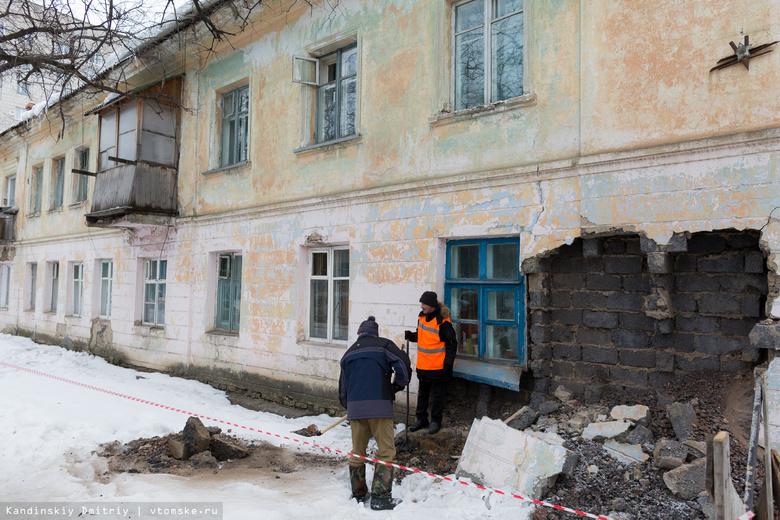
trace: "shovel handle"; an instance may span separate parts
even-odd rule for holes
[[[318,432],[318,435],[321,435],[341,423],[347,419],[347,415],[345,415],[333,423],[327,426]]]

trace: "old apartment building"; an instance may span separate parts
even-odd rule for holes
[[[376,315],[382,334],[403,345],[403,331],[415,326],[421,292],[434,289],[450,308],[459,340],[457,378],[527,395],[563,382],[577,391],[609,384],[640,390],[701,369],[720,374],[748,368],[767,357],[780,319],[780,183],[780,53],[765,45],[780,39],[780,4],[769,0],[677,2],[578,0],[344,0],[316,5],[276,0],[256,13],[253,26],[211,52],[200,52],[204,32],[191,28],[161,39],[164,61],[140,60],[126,87],[131,96],[97,100],[76,94],[61,102],[67,114],[64,137],[57,139],[58,119],[41,117],[0,134],[0,173],[6,196],[0,278],[0,319],[5,331],[231,387],[326,408],[335,406],[340,358],[366,315]],[[236,22],[227,9],[221,18],[227,28]]]

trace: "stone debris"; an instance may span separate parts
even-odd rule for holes
[[[604,444],[604,448],[612,457],[625,464],[642,463],[646,462],[650,456],[643,452],[641,445],[632,445],[621,443],[613,439],[608,439]]]
[[[698,459],[692,463],[683,465],[664,474],[663,479],[669,489],[676,495],[685,500],[692,500],[698,497],[701,493],[705,491],[706,459]]]
[[[211,458],[221,461],[246,457],[250,449],[241,441],[221,433],[221,429],[217,427],[206,428],[197,417],[189,417],[183,430],[177,434],[171,435],[168,439],[168,455],[180,460],[193,460],[196,464],[211,465]]]
[[[610,417],[614,420],[625,420],[630,421],[635,424],[639,424],[646,426],[650,423],[651,416],[649,407],[643,405],[629,406],[615,406],[610,413]]]
[[[655,466],[661,469],[668,470],[672,470],[684,464],[688,455],[688,447],[678,441],[666,439],[661,439],[656,445],[653,453]]]
[[[694,408],[690,403],[684,403],[674,402],[666,406],[668,416],[678,440],[682,442],[689,440],[698,421]]]
[[[582,437],[589,440],[612,439],[627,432],[631,428],[631,424],[627,421],[621,420],[619,421],[613,421],[589,424],[582,433]]]

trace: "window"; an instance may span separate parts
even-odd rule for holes
[[[104,260],[100,262],[100,299],[99,318],[110,318],[111,314],[112,298],[112,293],[113,265],[113,261],[109,260]]]
[[[64,158],[55,160],[52,173],[51,196],[51,209],[58,209],[62,208],[63,202],[64,180]]]
[[[83,292],[84,274],[83,263],[73,263],[71,273],[72,278],[71,280],[72,288],[70,309],[73,316],[81,316],[82,312]]]
[[[42,195],[43,171],[43,167],[41,166],[33,168],[33,174],[31,182],[30,205],[31,212],[35,214],[39,213],[41,209]]]
[[[49,272],[50,280],[50,290],[49,311],[55,313],[57,312],[58,304],[59,280],[59,262],[50,262],[49,264],[50,274]]]
[[[453,48],[454,94],[455,110],[461,110],[509,99],[523,94],[523,77],[524,25],[522,0],[471,0],[453,5]]]
[[[357,134],[358,83],[358,58],[357,45],[353,43],[318,58],[302,57],[295,57],[294,75],[293,81],[316,87],[316,117],[315,142],[322,143],[353,136]]]
[[[164,325],[166,286],[167,260],[146,260],[144,264],[144,289],[143,318],[142,323],[150,325],[156,325],[160,326]]]
[[[457,335],[459,355],[486,360],[507,360],[523,363],[525,359],[524,344],[524,284],[519,272],[519,241],[515,239],[494,239],[488,240],[454,241],[448,243],[445,288],[445,301],[451,308],[451,318]]]
[[[133,101],[121,105],[117,108],[112,108],[101,113],[100,124],[99,169],[104,170],[114,167],[118,164],[108,157],[114,157],[131,162],[136,160],[136,136],[137,114],[137,103]]]
[[[11,176],[7,177],[6,182],[6,196],[3,202],[3,206],[8,206],[10,207],[15,205],[16,178],[16,174]]]
[[[21,119],[22,113],[25,112],[25,108],[21,107],[15,107],[13,111],[13,116],[15,120],[20,121]]]
[[[27,298],[27,310],[35,310],[35,304],[37,288],[37,263],[30,263],[28,272],[29,276],[29,280]]]
[[[0,267],[0,308],[8,308],[9,306],[10,285],[11,265],[9,264],[2,264]]]
[[[328,341],[346,341],[348,337],[349,291],[349,247],[340,247],[337,248],[314,249],[310,251],[309,262],[310,266],[309,277],[310,284],[309,291],[309,334],[310,338]]]
[[[218,259],[217,306],[216,311],[215,328],[229,331],[238,331],[240,322],[241,279],[242,271],[242,256],[234,254],[219,254]]]
[[[249,121],[249,86],[243,86],[222,95],[221,111],[221,132],[220,165],[222,167],[247,161]]]
[[[88,196],[89,176],[80,174],[74,174],[73,185],[73,199],[76,203],[85,201]],[[77,154],[77,169],[89,171],[90,150],[87,148],[80,150]]]
[[[29,96],[29,94],[30,86],[28,82],[24,81],[18,81],[17,84],[17,93],[20,94],[24,95]]]

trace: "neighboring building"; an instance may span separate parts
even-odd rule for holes
[[[580,393],[610,384],[641,390],[702,369],[718,374],[751,367],[763,359],[780,320],[780,182],[780,51],[709,72],[745,34],[755,46],[780,39],[780,3],[758,0],[747,9],[735,0],[701,1],[695,10],[680,2],[489,0],[341,0],[336,9],[267,3],[252,30],[199,55],[198,42],[170,41],[170,61],[138,71],[127,88],[143,88],[144,97],[115,99],[96,107],[77,95],[62,102],[69,124],[61,141],[43,119],[1,134],[0,172],[6,192],[15,191],[16,237],[5,242],[0,264],[0,320],[8,331],[231,387],[326,408],[337,407],[338,362],[365,316],[376,315],[381,333],[401,344],[404,330],[415,326],[421,292],[435,289],[451,309],[460,344],[455,373],[463,380],[521,392],[520,399],[563,383]],[[71,170],[98,173],[87,179]]]

